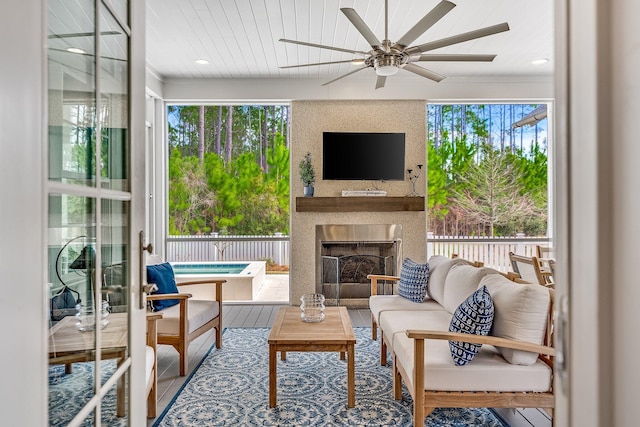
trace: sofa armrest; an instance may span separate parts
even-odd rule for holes
[[[430,339],[445,340],[450,340],[480,344],[488,344],[493,346],[525,351],[551,356],[555,356],[555,349],[552,347],[534,344],[527,342],[498,337],[451,332],[420,330],[407,330],[406,333],[409,338],[420,340]]]
[[[367,278],[371,280],[371,295],[377,295],[377,284],[378,280],[396,281],[400,280],[400,277],[394,276],[368,274]]]

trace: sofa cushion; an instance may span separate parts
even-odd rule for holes
[[[421,264],[417,263],[409,258],[405,258],[402,265],[399,283],[398,286],[398,294],[402,297],[406,298],[414,302],[421,303],[424,299],[426,293],[427,283],[429,272],[429,263]]]
[[[445,310],[426,310],[424,311],[386,311],[381,313],[379,323],[380,327],[383,332],[392,351],[394,350],[394,341],[397,336],[406,336],[407,329],[446,331],[449,326],[451,319],[451,314]]]
[[[495,312],[491,334],[495,336],[539,344],[543,343],[550,303],[550,296],[548,288],[535,284],[519,284],[511,281],[500,275],[487,275],[480,281],[480,286],[486,286],[493,299]],[[498,348],[500,352],[507,361],[513,364],[528,365],[535,363],[538,358],[538,354],[524,351],[502,348]]]
[[[463,301],[453,314],[448,331],[470,334],[483,335],[488,335],[490,331],[494,315],[494,308],[491,296],[485,286],[483,286]],[[449,345],[452,359],[457,366],[462,366],[467,364],[471,361],[481,348],[481,344],[476,344],[457,341],[449,341]]]
[[[398,295],[374,295],[369,298],[369,306],[371,313],[377,324],[380,324],[380,314],[386,311],[429,311],[434,310],[441,311],[445,311],[441,305],[430,299],[425,300],[424,302],[418,303],[411,301]]]
[[[451,259],[437,263],[436,267],[430,269],[428,284],[428,291],[430,298],[434,300],[442,305],[444,300],[444,295],[445,281],[450,270],[453,266],[462,264],[467,265],[470,263],[466,260],[461,258]]]
[[[426,340],[424,351],[425,358],[424,367],[424,386],[426,390],[450,391],[452,390],[461,391],[544,392],[549,391],[552,383],[552,369],[539,358],[534,365],[526,366],[510,364],[503,358],[495,347],[484,344],[471,363],[464,366],[456,366],[451,358],[447,340]],[[414,340],[403,334],[395,334],[393,349],[396,362],[400,364],[408,374],[404,380],[411,389],[413,385],[414,365]]]
[[[173,269],[171,265],[167,262],[159,264],[151,265],[147,265],[147,282],[155,284],[159,289],[153,294],[163,294],[178,293],[178,290]],[[179,303],[179,299],[172,299],[168,300],[162,300],[152,301],[153,308],[156,310],[161,310]]]
[[[460,304],[478,289],[481,278],[488,274],[499,274],[497,271],[487,267],[476,267],[466,264],[458,264],[451,267],[445,281],[444,292],[441,303],[445,309],[452,313],[457,309]]]
[[[203,325],[218,316],[219,312],[219,304],[217,301],[197,300],[190,299],[187,301],[188,307],[187,332],[190,333],[201,327]],[[163,317],[157,320],[157,330],[158,336],[165,335],[178,335],[180,327],[180,306],[176,305],[163,310]]]

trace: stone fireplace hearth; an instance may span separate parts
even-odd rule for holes
[[[348,301],[367,299],[370,295],[370,282],[367,278],[367,274],[377,274],[396,275],[400,268],[402,257],[402,226],[397,224],[324,224],[316,226],[316,292],[324,294],[329,304],[339,305]]]

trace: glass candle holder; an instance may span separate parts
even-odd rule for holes
[[[96,319],[94,312],[93,306],[89,306],[81,304],[77,304],[76,307],[77,312],[75,316],[77,321],[76,327],[80,332],[92,331],[95,329]],[[105,327],[110,322],[106,319],[109,314],[108,308],[110,304],[106,301],[101,301],[101,308],[100,317],[98,321],[101,329]]]
[[[325,319],[325,315],[324,313],[325,307],[324,303],[326,298],[321,294],[311,293],[309,294],[305,294],[300,298],[301,302],[300,308],[301,310],[301,319],[305,322],[319,322]]]

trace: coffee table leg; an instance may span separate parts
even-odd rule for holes
[[[274,408],[277,403],[277,353],[275,345],[269,345],[269,407]]]
[[[354,345],[352,344],[347,346],[347,353],[348,361],[347,359],[348,371],[347,375],[348,387],[348,398],[347,407],[355,407],[355,364]]]

